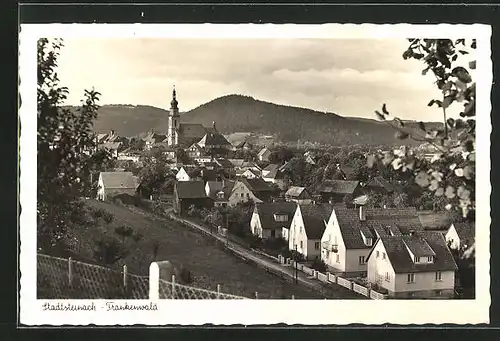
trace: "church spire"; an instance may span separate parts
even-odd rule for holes
[[[175,84],[173,87],[172,98],[171,105],[171,109],[178,109],[178,103],[176,99],[176,95]]]

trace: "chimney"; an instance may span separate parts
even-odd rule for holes
[[[363,206],[361,205],[359,209],[359,217],[360,221],[366,221],[366,213]]]
[[[213,126],[213,130],[216,131],[216,123],[217,122],[213,121],[212,126]]]
[[[115,132],[116,131],[112,130],[110,132],[110,136],[114,136]]]
[[[414,236],[415,234],[415,230],[412,229],[410,230],[409,231],[410,236]]]

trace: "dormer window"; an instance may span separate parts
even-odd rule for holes
[[[217,198],[220,199],[224,199],[224,193],[225,192],[221,191],[217,193]]]
[[[275,221],[280,222],[284,222],[288,221],[288,215],[284,214],[281,214],[278,213],[274,214],[274,217]]]
[[[414,262],[417,263],[422,264],[433,263],[434,261],[434,256],[430,255],[432,256],[423,256],[419,257],[415,256],[414,258]]]
[[[365,236],[365,235],[362,231],[361,233],[363,240],[364,244],[367,246],[372,246],[372,238],[370,237]]]

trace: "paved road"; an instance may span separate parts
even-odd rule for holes
[[[228,244],[226,237],[218,234],[213,234],[207,227],[192,221],[178,217],[173,214],[173,208],[169,208],[163,212],[172,219],[190,226],[214,238],[227,245],[227,248],[244,259],[252,261],[258,266],[267,270],[275,275],[287,278],[290,280],[295,280],[295,268],[288,266],[283,266],[270,258],[256,253],[230,240]],[[301,271],[297,271],[297,282],[322,293],[328,297],[335,298],[339,298],[339,291],[343,292],[342,297],[346,297],[362,299],[367,299],[365,297],[338,285],[331,283],[325,284],[309,276]],[[141,210],[134,210],[143,215],[152,217],[159,220],[165,220],[166,218],[153,213]]]
[[[290,266],[283,266],[275,262],[269,258],[255,253],[237,244],[229,242],[228,248],[245,259],[249,259],[261,267],[268,269],[273,273],[295,279],[295,269]],[[309,276],[301,271],[297,271],[297,278],[298,282],[311,288],[322,292],[328,296],[338,297],[338,291],[340,290],[352,293],[352,297],[366,298],[349,290],[335,284],[325,284]],[[212,234],[208,228],[199,224],[186,219],[179,218],[171,214],[172,210],[167,210],[167,214],[173,219],[182,222],[207,234],[208,234],[222,242],[227,243],[226,237],[216,234]]]

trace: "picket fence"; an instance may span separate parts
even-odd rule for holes
[[[152,270],[157,263],[153,261],[150,271],[150,276],[138,276],[129,273],[126,265],[119,271],[96,265],[77,261],[70,259],[65,259],[41,254],[37,254],[37,298],[42,299],[249,299],[244,297],[223,293],[219,284],[217,290],[213,291],[177,284],[175,275],[171,275],[168,279],[160,278],[160,272]]]
[[[296,262],[290,258],[286,258],[279,254],[278,258],[278,262],[283,265],[289,265],[298,269],[308,275],[312,276],[316,278],[320,281],[324,283],[328,283],[337,284],[343,287],[355,292],[368,298],[375,299],[386,299],[387,296],[376,291],[334,274],[328,272],[325,274]]]

